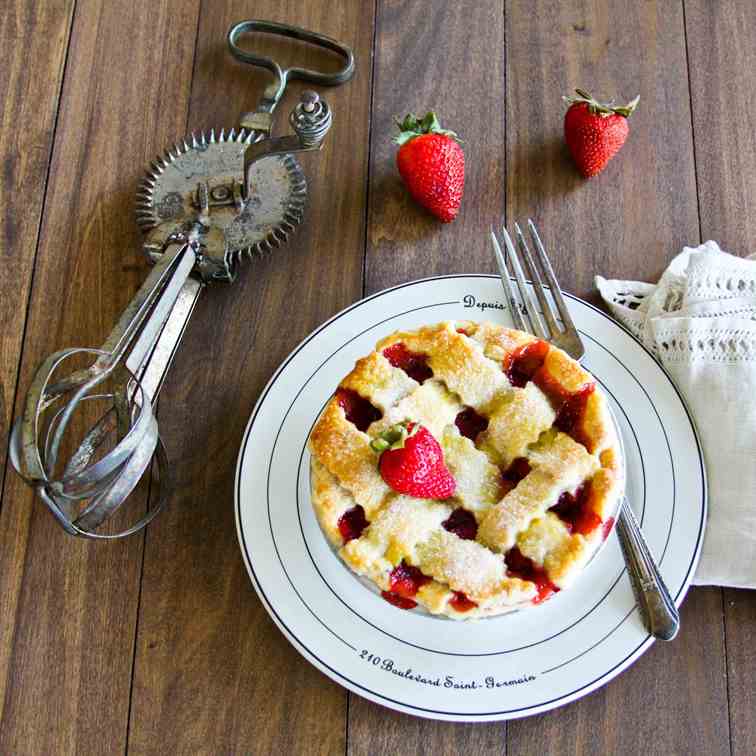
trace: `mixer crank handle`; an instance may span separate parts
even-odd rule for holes
[[[252,196],[253,190],[252,166],[257,162],[274,155],[283,155],[301,152],[320,150],[324,139],[332,124],[332,113],[326,101],[313,91],[306,90],[301,93],[300,101],[290,114],[289,121],[295,134],[286,136],[252,141],[247,147],[244,153],[243,179],[243,195],[246,201]]]

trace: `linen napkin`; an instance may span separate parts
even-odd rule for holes
[[[615,317],[643,342],[670,374],[692,410],[703,448],[709,486],[709,515],[701,559],[694,580],[695,584],[756,588],[756,258],[743,259],[723,252],[715,242],[709,241],[696,248],[686,248],[675,257],[657,284],[596,278],[597,289]]]

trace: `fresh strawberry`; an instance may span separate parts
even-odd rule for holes
[[[594,176],[600,173],[609,161],[619,150],[626,140],[629,132],[627,119],[635,109],[639,101],[639,96],[624,106],[614,106],[613,103],[601,104],[583,90],[576,89],[577,97],[563,97],[570,106],[565,114],[564,129],[566,142],[579,171],[586,177]]]
[[[379,469],[383,479],[394,491],[421,499],[445,499],[453,495],[456,488],[456,482],[444,463],[442,449],[430,432],[424,426],[414,423],[406,422],[394,426],[371,442],[371,448],[380,454]]]
[[[454,132],[442,129],[434,112],[430,112],[421,119],[411,113],[401,122],[397,122],[400,132],[394,141],[401,146],[397,153],[397,163],[398,169],[413,198],[443,222],[451,222],[458,213],[464,189],[464,153]]]

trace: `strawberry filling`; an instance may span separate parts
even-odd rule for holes
[[[472,512],[463,508],[459,507],[452,512],[448,519],[442,522],[442,526],[448,531],[453,533],[463,540],[474,540],[477,534],[478,525],[475,517]]]
[[[536,566],[533,561],[522,554],[516,546],[508,551],[505,556],[505,562],[507,566],[507,576],[516,577],[536,584],[537,594],[533,601],[534,605],[540,603],[560,589],[551,582],[542,568]]]
[[[433,375],[431,368],[427,364],[428,356],[424,354],[412,352],[401,341],[383,350],[383,355],[393,366],[401,369],[420,384]]]
[[[549,374],[544,365],[549,349],[547,342],[538,340],[521,346],[505,358],[504,369],[512,385],[522,388],[531,380],[546,394],[556,414],[554,426],[588,448],[589,453],[593,451],[591,440],[584,431],[582,424],[588,399],[595,389],[595,383],[587,383],[575,392],[568,391],[555,379]]]
[[[587,448],[589,452],[593,451],[592,442],[583,429],[582,424],[588,399],[595,390],[595,383],[587,383],[575,392],[566,391],[556,380],[547,373],[545,369],[540,369],[533,379],[536,384],[547,396],[556,413],[554,424],[557,429],[569,435]]]
[[[382,591],[382,597],[391,604],[403,609],[411,609],[417,605],[413,599],[421,587],[433,579],[425,575],[416,567],[408,564],[403,560],[398,566],[393,569],[389,576],[389,591]]]
[[[533,379],[534,374],[541,368],[549,350],[548,344],[540,339],[519,347],[511,353],[507,355],[504,361],[504,370],[512,385],[523,389],[528,381]]]
[[[455,424],[461,434],[474,442],[478,435],[488,427],[488,419],[480,415],[471,407],[470,406],[458,413],[455,419]]]
[[[473,601],[468,598],[466,594],[462,592],[454,591],[449,603],[454,609],[456,611],[461,613],[469,611],[479,606]]]
[[[614,518],[610,517],[603,523],[602,532],[602,540],[606,540],[609,536],[613,527],[615,521]]]
[[[574,493],[564,492],[555,505],[550,508],[565,524],[571,533],[587,536],[597,529],[602,523],[601,519],[591,506],[591,484],[588,482],[580,486]]]
[[[358,505],[346,511],[339,519],[337,524],[340,533],[345,544],[352,540],[360,537],[363,531],[369,524],[366,518],[364,510],[361,505]]]
[[[365,432],[370,425],[375,421],[381,418],[381,412],[376,408],[366,399],[361,396],[355,391],[348,389],[339,388],[336,393],[337,401],[340,407],[344,410],[347,420],[353,423],[360,431]]]
[[[530,473],[531,468],[527,458],[521,457],[515,459],[503,473],[504,495],[516,487],[519,482]]]
[[[425,575],[416,567],[408,564],[403,560],[398,566],[394,568],[390,574],[389,581],[390,592],[407,599],[414,598],[421,587],[428,583],[433,579]]]
[[[389,603],[401,609],[414,609],[418,603],[411,599],[407,599],[388,591],[382,591],[380,596]]]

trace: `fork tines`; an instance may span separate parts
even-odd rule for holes
[[[572,319],[539,235],[534,223],[528,218],[528,228],[536,253],[534,258],[518,223],[514,224],[517,248],[505,227],[501,228],[506,254],[502,249],[493,226],[491,232],[495,254],[509,308],[516,328],[533,333],[539,338],[550,341],[576,359],[580,359],[584,353],[584,348]],[[511,266],[519,293],[519,302],[510,275]],[[554,304],[550,302],[546,294],[548,288]],[[532,282],[530,287],[526,281],[526,274]],[[548,285],[544,286],[541,270]],[[561,320],[560,325],[556,312]]]

